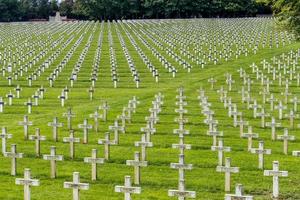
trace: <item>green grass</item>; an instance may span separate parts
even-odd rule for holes
[[[280,169],[289,171],[289,177],[280,179],[281,199],[300,199],[299,178],[300,174],[299,159],[291,156],[291,151],[300,149],[299,140],[289,143],[290,154],[286,156],[282,152],[282,141],[271,141],[271,130],[259,128],[260,119],[253,119],[251,110],[246,110],[246,105],[241,103],[240,96],[237,92],[241,88],[242,82],[236,69],[242,67],[251,73],[249,66],[253,63],[259,64],[263,59],[269,60],[273,57],[300,48],[300,42],[294,42],[285,46],[261,49],[254,55],[242,56],[238,59],[231,59],[227,62],[222,61],[216,65],[209,64],[203,69],[194,67],[191,73],[187,73],[175,60],[167,56],[165,51],[159,50],[178,70],[177,77],[173,79],[160,63],[141,42],[133,31],[125,27],[132,35],[135,40],[154,65],[159,69],[160,80],[157,84],[130,42],[123,29],[118,25],[120,31],[132,58],[140,74],[141,80],[141,88],[136,89],[114,27],[111,28],[116,54],[118,70],[120,77],[119,87],[114,90],[110,75],[109,45],[107,36],[109,27],[104,23],[102,51],[98,78],[95,89],[94,99],[90,102],[87,90],[90,85],[89,81],[101,26],[96,27],[92,42],[84,60],[77,80],[69,95],[65,108],[60,107],[59,95],[64,87],[69,84],[69,77],[92,31],[88,29],[77,30],[72,41],[50,67],[34,82],[32,87],[27,87],[26,75],[13,82],[13,86],[8,86],[7,81],[4,77],[0,76],[0,96],[4,96],[18,84],[23,88],[20,99],[14,99],[13,106],[5,106],[5,112],[0,114],[0,125],[8,127],[8,131],[13,134],[13,139],[8,140],[8,149],[12,143],[17,144],[18,151],[25,154],[23,159],[18,159],[18,177],[23,177],[23,168],[30,168],[33,177],[40,180],[41,186],[32,188],[32,199],[71,199],[72,191],[63,188],[63,181],[71,181],[73,171],[80,172],[82,182],[90,183],[90,190],[80,192],[81,199],[91,200],[102,199],[114,200],[123,198],[123,194],[114,193],[114,185],[124,185],[124,175],[133,175],[133,168],[125,165],[126,160],[133,159],[134,152],[141,149],[134,147],[134,142],[140,140],[140,128],[146,125],[144,118],[149,115],[148,111],[155,94],[160,92],[165,96],[162,111],[159,115],[160,120],[156,127],[157,131],[151,139],[155,147],[147,149],[149,166],[142,169],[141,187],[143,192],[139,195],[134,195],[132,199],[149,200],[164,200],[171,199],[167,194],[168,189],[177,189],[178,171],[169,167],[171,162],[178,162],[178,150],[170,148],[172,144],[178,142],[178,136],[173,134],[173,129],[179,126],[173,121],[177,115],[174,110],[178,86],[183,86],[187,97],[188,123],[185,128],[190,130],[190,135],[185,137],[185,142],[192,145],[192,150],[185,151],[186,163],[194,164],[194,169],[186,172],[186,188],[197,192],[197,199],[204,199],[215,200],[224,198],[224,174],[216,172],[217,158],[217,153],[210,150],[212,139],[206,135],[207,127],[203,122],[204,118],[199,103],[197,90],[201,87],[205,90],[219,123],[218,129],[224,132],[224,144],[232,148],[232,152],[226,153],[226,157],[232,157],[232,166],[240,167],[240,173],[232,175],[232,192],[236,183],[242,183],[245,188],[245,193],[254,195],[256,199],[271,199],[272,185],[272,178],[263,176],[263,171],[257,169],[258,160],[257,156],[247,152],[247,140],[239,138],[239,128],[232,127],[232,119],[228,117],[216,91],[221,85],[225,84],[225,72],[231,73],[236,82],[233,86],[233,90],[228,94],[238,106],[247,120],[253,126],[254,132],[259,133],[260,139],[265,140],[265,148],[272,148],[272,154],[265,156],[265,169],[271,169],[273,160],[280,160]],[[91,155],[91,149],[98,148],[98,157],[103,157],[103,145],[97,145],[97,140],[103,138],[105,133],[132,96],[137,96],[140,102],[130,124],[126,125],[126,134],[120,134],[120,145],[111,147],[111,160],[98,167],[99,180],[91,182],[91,166],[83,162],[83,158]],[[41,134],[47,136],[47,141],[41,141],[41,154],[49,154],[51,145],[57,146],[57,154],[64,155],[65,161],[57,163],[58,176],[55,180],[50,179],[50,163],[39,158],[35,158],[34,149],[34,142],[23,140],[23,128],[17,125],[26,113],[27,109],[23,104],[42,84],[46,89],[45,97],[38,107],[33,107],[33,113],[28,116],[34,125],[30,127],[30,134],[34,134],[35,128],[40,128]],[[61,116],[71,106],[76,116],[73,120],[76,136],[82,138],[82,131],[76,126],[84,121],[105,99],[110,105],[107,122],[100,122],[100,133],[90,131],[89,144],[76,144],[76,156],[74,160],[69,159],[69,145],[62,142],[62,138],[69,135],[66,125],[66,119]],[[15,177],[10,176],[10,160],[0,155],[0,199],[11,200],[22,199],[23,188],[15,184]],[[85,36],[68,63],[55,82],[53,88],[48,87],[47,77],[64,57],[81,34]],[[59,142],[52,142],[51,127],[47,127],[47,122],[51,122],[56,115],[65,125],[59,131]],[[261,98],[258,92],[261,88],[258,81],[254,83],[252,94],[261,104]],[[211,90],[207,79],[213,76],[218,80],[215,90]],[[25,75],[32,73],[55,49],[53,49]],[[276,83],[270,89],[279,97],[282,90]],[[40,38],[33,36],[32,41],[47,40],[47,34],[42,34]],[[300,93],[299,88],[293,83],[290,90],[296,94]],[[299,129],[289,131],[299,139]],[[152,46],[158,49],[149,38],[144,37]],[[287,128],[289,120],[285,119],[281,121]],[[154,36],[166,46],[161,37]],[[59,33],[53,35],[53,39],[58,39]],[[68,36],[64,34],[63,42],[67,40]],[[258,144],[258,140],[253,143],[255,148]],[[279,129],[279,134],[283,133],[283,129]],[[12,50],[17,51],[17,44]],[[179,54],[178,48],[173,50]],[[273,115],[278,116],[274,110]],[[182,34],[185,38],[189,35]],[[88,123],[93,123],[91,118]],[[165,28],[161,26],[158,30]]]

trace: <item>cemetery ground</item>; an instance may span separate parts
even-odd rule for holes
[[[272,20],[245,19],[242,24],[238,21],[219,22],[210,26],[210,22],[196,21],[166,21],[161,24],[155,21],[125,23],[99,23],[89,22],[54,24],[43,23],[27,24],[1,24],[0,34],[3,38],[0,45],[1,64],[4,68],[11,64],[13,69],[0,76],[0,95],[6,103],[0,116],[0,125],[6,128],[13,138],[7,139],[6,151],[10,151],[11,144],[17,144],[17,152],[24,154],[23,158],[17,159],[17,176],[11,176],[11,159],[0,154],[0,199],[11,200],[23,199],[23,186],[15,185],[15,179],[24,177],[24,168],[30,168],[32,178],[40,180],[40,186],[31,187],[31,199],[72,199],[72,189],[64,189],[64,182],[72,182],[73,172],[80,172],[80,182],[89,184],[89,190],[80,190],[80,198],[88,200],[105,199],[113,200],[124,199],[124,194],[115,192],[115,185],[124,185],[124,176],[129,175],[134,186],[141,187],[141,194],[132,194],[132,199],[147,200],[165,200],[178,198],[168,196],[168,190],[178,188],[178,170],[170,168],[170,163],[178,163],[179,149],[172,148],[172,144],[178,144],[179,136],[172,131],[180,126],[173,120],[180,115],[174,110],[179,108],[178,99],[186,101],[187,105],[182,106],[188,111],[183,116],[189,120],[183,127],[190,132],[184,136],[184,143],[191,145],[191,149],[184,151],[185,163],[194,165],[192,170],[185,170],[185,190],[196,192],[196,199],[207,199],[212,200],[223,199],[226,193],[234,194],[235,185],[239,183],[243,185],[245,194],[254,196],[255,199],[272,199],[272,177],[264,176],[264,170],[272,170],[273,161],[279,161],[279,170],[288,171],[288,177],[280,177],[280,192],[279,199],[300,199],[300,158],[292,155],[292,151],[300,150],[300,132],[297,126],[300,122],[300,118],[295,119],[295,128],[290,128],[290,118],[285,116],[295,105],[289,101],[295,96],[300,97],[300,91],[296,78],[300,65],[300,43],[293,40],[292,36],[285,32],[274,28]],[[210,110],[214,111],[213,119],[218,120],[217,130],[223,131],[224,146],[231,147],[231,151],[223,154],[231,159],[231,166],[239,167],[239,172],[231,175],[231,192],[224,192],[224,174],[216,171],[218,163],[218,152],[210,150],[214,140],[207,135],[208,125],[203,122],[207,118],[200,103],[207,100],[211,105]],[[136,106],[136,111],[132,113],[130,122],[126,122],[125,133],[119,133],[119,144],[110,145],[110,158],[97,166],[98,172],[97,180],[91,180],[91,164],[83,162],[85,157],[91,157],[92,149],[98,149],[98,158],[104,158],[104,145],[97,144],[99,139],[104,139],[106,132],[110,132],[111,140],[115,139],[113,131],[109,129],[135,95],[139,102]],[[153,107],[153,101],[163,102],[157,115],[159,119],[155,126],[156,132],[150,137],[154,147],[147,148],[148,167],[141,167],[141,177],[139,185],[134,184],[134,167],[126,165],[126,160],[134,160],[134,152],[142,150],[134,144],[141,139],[142,133],[140,129],[148,124],[144,118],[150,115],[149,109]],[[260,137],[253,140],[253,148],[257,148],[259,141],[263,140],[266,149],[271,149],[272,153],[264,156],[264,169],[258,169],[258,155],[248,151],[248,140],[240,137],[240,128],[233,125],[233,116],[228,117],[228,109],[220,99],[222,88],[227,91],[227,95],[242,114],[243,118]],[[290,94],[282,119],[278,117],[278,109],[270,110],[270,102],[264,102],[261,93],[268,84],[261,84],[261,78],[257,78],[257,72],[250,66],[254,63],[266,77],[272,78],[272,72],[267,73],[267,68],[263,69],[263,59],[274,68],[286,62],[290,72],[284,73],[285,67],[278,68],[269,93],[273,93],[277,97],[276,107],[281,99],[283,103],[286,97],[280,93],[285,91],[286,85],[277,81],[282,78],[283,83],[291,72],[294,76],[288,85]],[[286,156],[283,151],[283,140],[271,140],[271,127],[261,128],[261,117],[253,117],[253,108],[247,108],[247,103],[241,100],[241,89],[250,85],[243,80],[246,72],[251,81],[251,106],[256,101],[271,115],[265,119],[270,123],[272,115],[281,125],[276,130],[278,135],[283,135],[285,128],[289,128],[289,135],[295,136],[295,141],[288,141],[288,152]],[[35,135],[37,127],[46,140],[40,142],[40,157],[35,154],[35,142],[24,138],[24,128],[18,123],[23,120],[25,114],[32,123],[29,127],[28,135]],[[72,127],[76,138],[80,138],[80,142],[75,144],[75,157],[70,159],[70,144],[62,141],[70,135],[67,120],[63,115],[69,107],[75,115],[72,119]],[[50,160],[43,160],[43,155],[49,155],[51,146],[56,146],[56,155],[63,155],[63,161],[56,161],[56,178],[50,178]],[[209,61],[207,56],[214,53],[213,43],[216,43],[216,51],[223,51],[223,47],[227,45],[232,49],[232,54],[226,62],[224,56],[214,63],[213,59]],[[109,105],[107,120],[99,119],[99,131],[95,131],[94,119],[89,116],[97,110],[103,115],[103,110],[99,108],[105,101]],[[53,140],[53,128],[47,124],[55,117],[64,125],[58,129],[58,141]],[[155,48],[177,71],[175,77],[153,52]],[[83,142],[83,129],[77,125],[83,124],[84,119],[88,119],[88,123],[94,127],[88,131],[88,142]],[[142,51],[159,72],[158,82],[140,54]],[[30,98],[34,101],[35,91],[39,91],[38,105],[33,105],[29,114],[28,106],[23,104]],[[112,63],[115,63],[118,81],[116,89],[112,80]],[[236,56],[235,52],[241,47],[231,44],[239,44],[250,51]],[[53,77],[53,72],[59,65],[63,66],[55,77],[51,88],[49,77]],[[67,87],[69,91],[63,107],[61,102],[62,91]],[[96,76],[92,100],[89,93],[92,83],[91,78]],[[185,60],[181,63],[173,56],[168,54],[168,50]],[[7,95],[11,90],[14,95],[11,106]],[[33,63],[29,62],[42,52],[46,53]],[[22,89],[18,99],[15,90],[18,84]],[[47,63],[57,49],[60,49],[51,63]],[[257,52],[253,53],[254,44],[252,37],[258,44]],[[39,96],[41,86],[45,87],[44,97]],[[217,82],[211,88],[210,78],[214,78]],[[182,49],[193,55],[194,59],[185,54]],[[192,67],[189,71],[184,62],[188,62]],[[204,67],[200,66],[203,58],[205,62]],[[11,86],[7,77],[12,77]],[[230,80],[234,80],[230,91]],[[29,77],[33,79],[29,87]],[[268,46],[271,37],[272,47]],[[200,53],[193,49],[201,48]],[[198,54],[201,61],[196,62]],[[72,87],[70,77],[74,78]],[[38,78],[32,78],[36,72]],[[134,65],[129,65],[128,58]],[[242,67],[245,73],[241,76]],[[263,48],[263,40],[267,42]],[[218,44],[224,41],[224,46]],[[202,52],[206,52],[205,59]],[[243,132],[247,132],[246,125]],[[199,47],[195,44],[200,41]],[[226,23],[230,25],[227,30]],[[281,70],[283,75],[278,75]]]

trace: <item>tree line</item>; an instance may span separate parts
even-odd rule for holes
[[[104,20],[127,19],[139,19],[162,18],[182,18],[205,17],[241,17],[254,16],[258,14],[275,14],[281,25],[290,29],[300,35],[300,0],[75,0],[64,0],[60,3],[56,0],[0,0],[0,21],[4,22],[36,20],[47,20],[49,16],[54,15],[58,11],[69,18],[83,20]]]
[[[271,11],[268,7],[263,4],[258,3],[254,0],[75,0],[63,0],[60,4],[55,0],[0,0],[0,21],[4,22],[17,21],[26,21],[32,19],[48,19],[49,15],[54,15],[56,11],[60,11],[62,15],[65,15],[71,18],[83,20],[102,20],[125,19],[169,18],[180,18],[203,17],[236,17],[255,16],[256,14],[261,12],[266,13],[266,12],[270,13]]]

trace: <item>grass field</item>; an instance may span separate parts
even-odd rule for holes
[[[237,69],[243,67],[247,72],[251,72],[250,66],[253,62],[261,66],[260,62],[265,59],[271,62],[271,58],[300,48],[300,43],[293,41],[289,44],[263,48],[261,42],[257,54],[242,55],[236,60],[234,56],[227,62],[222,60],[216,64],[206,63],[204,70],[199,67],[186,56],[181,56],[194,65],[190,73],[165,52],[168,46],[165,39],[178,39],[173,51],[180,55],[180,44],[185,42],[193,49],[193,44],[187,43],[188,39],[197,40],[197,28],[204,36],[206,32],[200,26],[190,32],[181,29],[194,27],[185,21],[178,27],[171,23],[163,24],[151,24],[144,27],[146,31],[160,31],[162,35],[155,34],[151,35],[162,44],[165,49],[161,49],[141,32],[139,34],[169,60],[178,71],[175,78],[163,67],[161,63],[139,39],[135,31],[139,31],[139,25],[131,29],[127,26],[123,29],[120,24],[95,24],[89,23],[79,25],[71,32],[69,23],[63,25],[35,24],[1,25],[3,38],[0,49],[2,53],[8,50],[7,46],[11,44],[11,51],[16,53],[16,58],[33,48],[36,54],[46,49],[50,49],[45,56],[8,87],[7,76],[0,76],[0,96],[4,97],[19,84],[22,88],[21,98],[13,100],[13,106],[4,106],[4,112],[0,114],[0,125],[7,127],[13,138],[8,140],[7,148],[16,143],[18,151],[24,153],[24,158],[17,161],[18,171],[17,177],[23,177],[23,168],[31,168],[33,178],[39,179],[42,184],[38,187],[32,187],[32,199],[46,200],[51,199],[71,199],[72,191],[63,187],[63,182],[72,180],[72,173],[76,171],[80,172],[81,182],[90,183],[90,190],[80,192],[81,199],[90,200],[102,199],[112,200],[123,199],[123,194],[114,192],[114,185],[124,185],[124,175],[133,175],[133,167],[126,166],[126,160],[132,160],[135,151],[140,151],[139,147],[134,147],[134,142],[140,140],[140,128],[146,125],[145,119],[155,95],[160,91],[164,96],[164,102],[152,140],[154,147],[147,149],[148,166],[141,169],[141,182],[142,194],[134,195],[132,199],[146,200],[161,200],[172,199],[168,194],[168,189],[177,189],[178,171],[170,168],[170,162],[178,162],[178,150],[170,147],[179,141],[178,136],[173,133],[173,129],[178,128],[178,124],[173,119],[179,115],[175,113],[177,89],[181,86],[185,89],[188,113],[185,115],[189,120],[185,128],[191,131],[185,138],[185,142],[192,145],[192,149],[185,152],[186,163],[193,164],[193,170],[186,172],[186,189],[198,192],[196,199],[218,200],[224,198],[224,174],[216,172],[217,160],[217,152],[211,152],[212,138],[206,135],[208,127],[203,121],[205,117],[201,112],[197,90],[202,87],[212,104],[211,108],[215,111],[215,117],[219,122],[218,130],[224,131],[224,143],[233,149],[224,156],[232,158],[232,166],[240,167],[240,173],[232,175],[232,192],[236,183],[243,183],[246,194],[254,195],[255,199],[271,199],[272,191],[272,177],[263,177],[263,170],[257,170],[258,157],[247,152],[247,139],[239,138],[239,128],[233,127],[232,122],[219,98],[217,91],[223,84],[226,89],[225,75],[228,71],[235,81],[232,91],[228,92],[247,121],[253,126],[254,132],[259,133],[260,139],[265,141],[265,148],[272,148],[272,155],[265,155],[265,169],[272,169],[272,161],[276,160],[280,161],[280,169],[289,171],[289,177],[280,179],[281,199],[300,199],[300,173],[299,158],[291,156],[291,150],[300,150],[299,138],[300,134],[299,129],[290,130],[289,134],[297,136],[295,141],[289,143],[289,155],[284,155],[282,151],[283,141],[271,141],[271,128],[260,129],[260,119],[254,119],[251,110],[247,110],[246,105],[241,103],[239,91],[242,85]],[[93,148],[98,149],[98,156],[103,157],[103,146],[97,144],[98,139],[104,138],[104,134],[133,96],[137,97],[140,102],[130,124],[126,124],[126,134],[120,134],[120,145],[111,146],[111,159],[98,167],[99,176],[97,181],[91,181],[91,165],[83,162],[83,158],[89,156]],[[64,155],[64,162],[57,162],[57,179],[50,179],[50,162],[34,156],[34,141],[25,141],[23,135],[23,127],[18,125],[18,121],[22,121],[27,109],[24,103],[42,85],[46,88],[45,97],[39,101],[39,106],[33,106],[29,119],[34,123],[28,131],[33,135],[36,127],[41,129],[41,135],[47,136],[47,140],[41,142],[41,154],[50,154],[50,146],[57,146],[57,154]],[[73,121],[76,137],[83,138],[82,130],[77,128],[103,101],[107,101],[110,107],[107,123],[100,121],[100,132],[90,131],[88,144],[76,144],[76,156],[74,160],[69,159],[69,145],[62,142],[62,138],[70,135],[62,115],[70,106],[76,115]],[[23,187],[15,184],[15,177],[10,175],[10,159],[0,155],[0,199],[11,200],[23,199]],[[215,42],[223,32],[232,36],[236,30],[240,31],[241,41],[246,42],[248,38],[238,22],[216,22],[216,33],[214,37],[213,25],[207,27],[209,36],[202,41]],[[70,86],[69,76],[90,38],[90,45],[81,66],[78,78],[70,92],[65,107],[61,107],[58,97],[65,86]],[[61,52],[57,58],[29,88],[26,78],[36,69],[71,36],[75,37]],[[89,80],[101,31],[103,35],[98,75],[95,87],[94,98],[91,102],[87,91],[91,84]],[[62,60],[81,35],[82,40],[54,83],[54,87],[49,87],[48,76]],[[140,88],[136,88],[116,30],[120,32],[138,71],[141,79]],[[125,30],[129,33],[159,71],[159,83],[156,82],[127,36]],[[118,88],[114,88],[111,79],[111,72],[108,33],[110,25],[119,76]],[[56,117],[65,124],[59,131],[59,142],[52,141],[52,129],[46,125]],[[252,95],[261,103],[259,80],[252,85]],[[276,82],[269,89],[279,98],[284,86],[279,87]],[[46,42],[50,32],[53,40],[62,39],[55,48],[51,49],[51,42]],[[218,80],[213,91],[207,79],[213,77]],[[290,87],[291,93],[299,95],[299,89],[294,82]],[[277,32],[272,26],[263,26],[257,30]],[[34,44],[33,41],[42,42],[33,47],[23,46],[24,42]],[[220,29],[227,23],[231,24],[230,31]],[[209,44],[203,44],[203,52],[208,52]],[[282,119],[283,126],[288,128],[288,119]],[[178,35],[173,32],[169,35],[167,29],[178,30]],[[283,128],[279,128],[279,135],[283,134]],[[258,146],[258,140],[254,140],[254,147]],[[271,115],[278,117],[275,110]],[[89,123],[93,125],[93,120],[89,118]],[[37,48],[44,43],[45,47]],[[22,61],[20,66],[28,61]],[[23,34],[13,34],[19,32]]]

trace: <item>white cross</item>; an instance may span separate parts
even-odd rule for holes
[[[293,136],[288,135],[288,130],[286,127],[284,130],[284,135],[278,135],[277,139],[279,140],[283,140],[284,144],[283,149],[284,154],[286,154],[287,156],[288,152],[288,143],[289,139],[291,141],[295,140],[295,137]]]
[[[30,121],[29,120],[27,115],[24,115],[24,119],[23,121],[19,121],[18,124],[19,125],[23,126],[24,128],[24,137],[26,141],[28,138],[28,126],[32,126],[34,124]]]
[[[124,131],[124,127],[118,125],[118,120],[116,120],[115,119],[114,124],[113,126],[109,126],[109,130],[112,130],[114,133],[114,140],[116,144],[119,144],[119,131],[125,132]]]
[[[74,159],[75,155],[75,147],[74,143],[78,143],[80,142],[80,138],[75,138],[74,135],[74,130],[71,129],[70,131],[70,135],[69,137],[65,137],[63,138],[63,142],[68,143],[70,143],[70,155],[71,159]]]
[[[139,187],[132,187],[131,182],[131,177],[129,176],[125,176],[125,185],[123,186],[115,186],[115,192],[122,193],[124,193],[124,200],[131,200],[131,194],[140,194],[141,192],[141,188]]]
[[[185,190],[185,184],[184,180],[179,180],[178,190],[168,190],[168,196],[177,196],[179,200],[185,200],[187,198],[196,198],[196,192],[194,191],[189,191]]]
[[[146,140],[146,134],[142,134],[141,139],[141,141],[137,141],[135,142],[135,146],[138,147],[140,146],[141,148],[141,159],[142,161],[146,161],[147,156],[146,155],[146,148],[150,147],[154,147],[153,146],[152,142]]]
[[[5,152],[4,155],[6,157],[10,157],[11,159],[11,175],[14,176],[17,174],[17,164],[16,159],[19,158],[23,158],[23,153],[17,153],[17,149],[16,144],[12,144],[11,147],[11,152]]]
[[[23,104],[27,106],[28,114],[31,114],[32,110],[32,106],[35,104],[31,101],[31,98],[28,98],[28,101]]]
[[[53,122],[48,122],[48,126],[54,127],[53,128],[53,132],[52,130],[53,134],[53,137],[54,141],[58,141],[58,127],[62,127],[63,125],[63,123],[59,123],[58,120],[58,119],[56,116],[53,120]]]
[[[172,148],[175,148],[180,150],[180,154],[184,154],[184,150],[187,149],[187,150],[191,149],[191,145],[189,144],[185,144],[184,141],[184,135],[179,135],[179,144],[172,144]]]
[[[97,158],[97,149],[92,149],[92,156],[90,157],[85,157],[84,160],[85,163],[91,163],[92,167],[92,181],[95,181],[97,178],[97,164],[104,164],[104,159],[102,158]]]
[[[45,141],[46,139],[46,137],[45,136],[41,136],[40,133],[40,129],[38,128],[36,128],[36,134],[34,135],[29,135],[29,140],[33,141],[34,139],[35,143],[35,147],[36,155],[38,158],[40,155],[40,141]]]
[[[223,141],[224,140],[220,139],[218,141],[218,146],[211,146],[211,150],[214,151],[218,151],[218,164],[219,166],[223,166],[223,152],[230,152],[231,150],[231,148],[230,147],[226,147],[223,145]]]
[[[78,172],[73,172],[73,182],[64,182],[64,188],[69,189],[73,189],[73,200],[78,200],[80,199],[79,194],[80,190],[88,190],[89,188],[89,184],[87,183],[80,183],[80,173]]]
[[[98,144],[104,145],[104,151],[105,159],[108,160],[109,160],[110,156],[110,145],[114,145],[116,144],[115,141],[111,141],[110,138],[110,134],[108,131],[105,135],[105,139],[100,139],[98,140]]]
[[[251,149],[251,153],[256,154],[258,154],[259,160],[258,168],[261,169],[265,168],[264,167],[264,154],[271,154],[271,149],[264,149],[264,142],[262,141],[259,142],[259,147],[257,148],[253,148]]]
[[[235,190],[235,194],[225,194],[225,200],[253,200],[253,196],[248,195],[244,195],[243,192],[243,186],[241,184],[237,184]]]
[[[95,123],[94,127],[96,132],[98,132],[99,124],[99,119],[103,118],[104,117],[100,114],[99,113],[97,109],[94,113],[89,115],[89,117],[94,119],[94,123]]]
[[[76,117],[75,116],[75,115],[76,114],[72,113],[72,109],[70,108],[69,107],[67,112],[62,115],[67,118],[68,128],[69,130],[72,129],[72,118]]]
[[[170,164],[170,168],[174,169],[178,169],[179,175],[179,180],[183,180],[185,179],[184,176],[185,178],[184,170],[192,170],[192,166],[193,168],[192,164],[185,164],[184,155],[185,154],[179,154],[179,163],[172,163]]]
[[[265,109],[263,108],[261,108],[261,112],[256,114],[258,115],[257,116],[261,117],[261,127],[264,128],[265,126],[265,117],[269,117],[271,115],[267,113],[265,113]]]
[[[287,108],[287,107],[282,104],[282,101],[279,101],[279,103],[276,107],[275,105],[275,109],[278,109],[279,117],[280,121],[282,119],[283,115],[283,110]]]
[[[12,138],[12,134],[7,133],[7,129],[6,127],[2,127],[2,134],[1,132],[0,137],[2,140],[2,153],[3,155],[6,151],[6,141],[7,139],[11,139]]]
[[[273,169],[271,170],[264,170],[264,176],[273,176],[273,196],[274,198],[278,198],[279,194],[279,177],[287,177],[288,175],[288,171],[279,171],[279,161],[273,161]]]
[[[213,145],[211,146],[216,146],[217,144],[217,137],[219,136],[223,136],[223,132],[221,131],[217,131],[215,126],[212,131],[207,131],[207,135],[210,136],[214,137],[213,138]]]
[[[89,125],[88,123],[88,119],[84,119],[84,120],[83,124],[79,124],[78,127],[79,128],[83,129],[84,132],[83,143],[86,144],[88,143],[88,130],[91,129],[92,129],[92,125]]]
[[[139,152],[135,152],[134,156],[134,160],[126,160],[126,165],[130,166],[134,166],[134,184],[139,185],[140,183],[141,176],[140,173],[141,175],[140,168],[142,167],[146,167],[148,165],[147,161],[140,161],[140,154]]]
[[[107,101],[105,101],[100,107],[99,105],[99,109],[102,110],[103,110],[103,120],[106,121],[107,119],[107,113],[110,108],[107,103]]]
[[[56,178],[56,161],[61,161],[63,160],[63,156],[61,155],[56,155],[56,148],[55,146],[51,146],[50,155],[43,155],[43,159],[46,160],[50,160],[51,168],[51,178]]]
[[[237,167],[231,167],[231,160],[230,158],[226,158],[225,161],[225,166],[217,166],[216,171],[219,172],[225,172],[225,192],[230,192],[230,179],[231,173],[237,173],[239,172],[239,168]]]
[[[24,200],[28,200],[32,199],[29,197],[31,197],[30,192],[30,186],[39,186],[40,183],[39,180],[35,179],[31,179],[31,173],[30,169],[27,169],[27,167],[24,171],[24,178],[16,178],[15,183],[17,185],[24,185]]]
[[[256,133],[253,133],[252,130],[252,126],[248,126],[248,133],[245,133],[241,136],[244,138],[248,138],[248,151],[250,151],[252,147],[252,140],[253,138],[257,138],[260,136]]]
[[[280,127],[281,125],[281,123],[276,123],[275,119],[276,118],[272,117],[272,121],[271,122],[267,122],[266,125],[267,127],[271,127],[272,135],[272,140],[276,140],[276,127]]]

